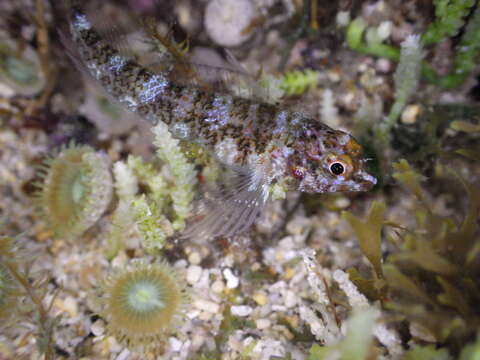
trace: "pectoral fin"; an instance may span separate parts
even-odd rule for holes
[[[221,176],[220,186],[218,190],[207,192],[197,204],[195,214],[180,237],[198,240],[212,238],[219,236],[230,237],[243,232],[251,226],[259,214],[264,208],[267,202],[269,193],[267,185],[263,176],[255,173],[255,171],[241,167],[233,169],[229,167]]]

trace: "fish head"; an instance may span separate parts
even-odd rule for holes
[[[357,192],[370,190],[377,182],[376,178],[367,172],[365,166],[368,159],[364,157],[361,145],[349,134],[339,130],[311,128],[306,130],[298,142],[297,150],[290,164],[290,175],[296,179],[296,188],[301,191],[312,193]]]

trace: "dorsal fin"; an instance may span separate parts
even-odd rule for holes
[[[129,14],[127,23],[113,23],[109,16],[102,16],[100,12],[91,15],[87,12],[87,16],[95,30],[104,42],[116,50],[119,54],[127,59],[133,59],[155,73],[163,72],[167,69],[171,71],[176,83],[188,86],[198,87],[206,91],[226,94],[238,97],[242,97],[263,102],[269,99],[269,88],[258,84],[257,77],[247,73],[245,69],[235,60],[231,54],[222,67],[212,66],[206,63],[202,63],[200,59],[191,60],[188,52],[188,41],[176,42],[170,33],[164,34],[160,33],[157,25],[151,17],[142,18]],[[139,49],[138,42],[130,43],[130,34],[138,34],[135,38],[143,42],[144,49]],[[78,6],[77,2],[73,1],[74,5]],[[150,50],[147,49],[150,44]]]

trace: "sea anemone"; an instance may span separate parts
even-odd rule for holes
[[[38,194],[39,205],[56,236],[71,238],[80,235],[94,224],[106,210],[111,200],[112,194],[112,178],[109,167],[109,162],[106,156],[96,152],[90,146],[76,146],[71,144],[61,150],[58,155],[47,160],[45,165],[42,169],[41,175],[44,179],[43,183],[39,185],[40,190]]]
[[[79,112],[91,121],[98,129],[107,134],[124,134],[132,128],[138,120],[135,114],[127,111],[123,111],[119,104],[113,102],[103,93],[101,91],[96,84],[88,79],[84,80],[86,96],[84,102],[79,108]]]
[[[141,346],[145,349],[153,349],[161,345],[166,333],[177,325],[182,316],[182,311],[188,298],[184,284],[174,269],[165,262],[158,262],[151,264],[141,261],[134,261],[125,269],[114,269],[104,285],[104,295],[101,300],[103,307],[101,314],[107,320],[109,332],[122,343],[129,347]]]
[[[4,39],[2,43],[0,43],[0,79],[10,87],[17,93],[24,95],[33,95],[42,90],[46,82],[44,77],[41,72],[38,57],[33,49],[28,45],[20,56],[18,53],[16,44],[8,39]]]

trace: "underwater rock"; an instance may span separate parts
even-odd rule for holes
[[[205,27],[211,39],[219,45],[230,47],[238,46],[247,40],[250,36],[250,32],[243,31],[253,22],[255,15],[255,8],[250,0],[212,0],[207,6],[205,16]]]

